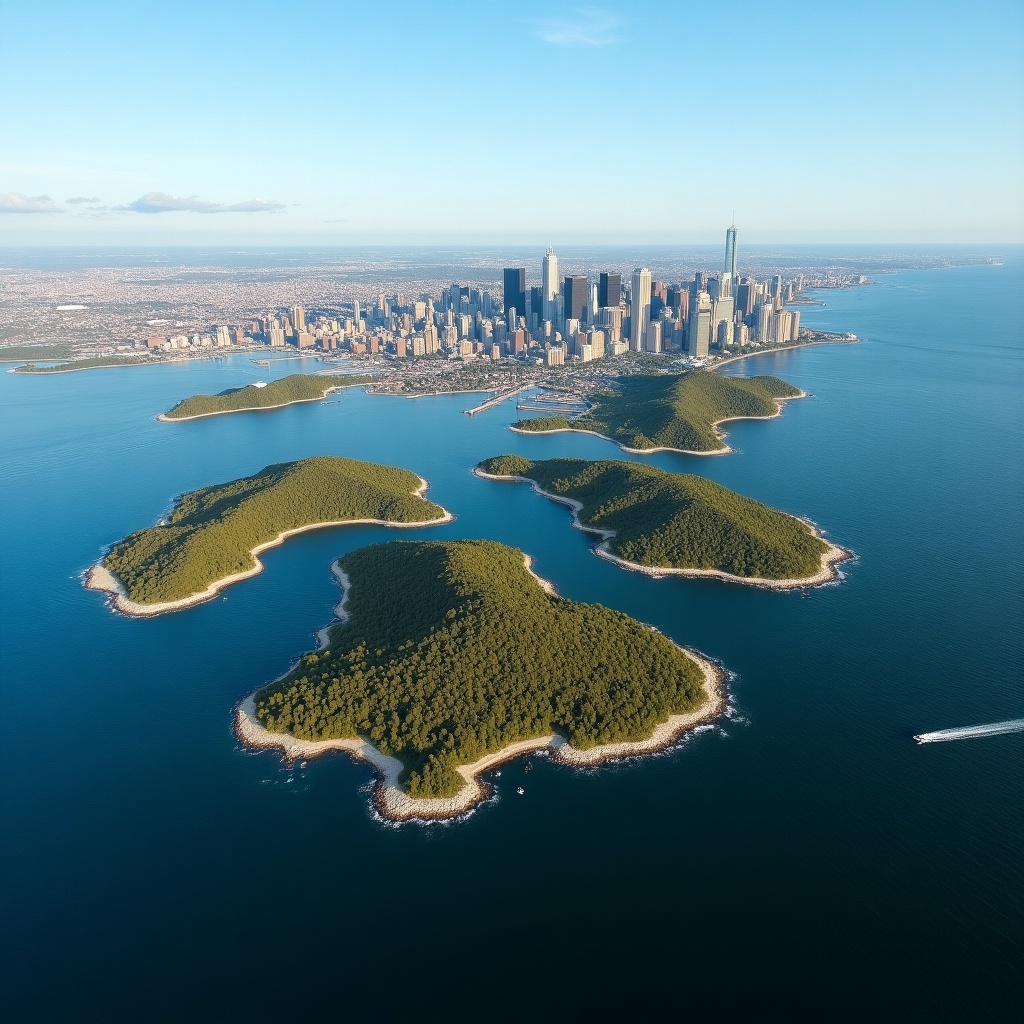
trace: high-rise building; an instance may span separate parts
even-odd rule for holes
[[[736,288],[736,309],[745,317],[750,316],[753,312],[755,303],[756,291],[754,284],[748,280],[746,280]]]
[[[757,341],[761,344],[766,344],[771,340],[770,335],[770,328],[772,321],[773,306],[770,301],[758,305],[755,309],[755,313],[757,328]]]
[[[581,322],[585,317],[588,303],[588,278],[583,276],[565,276],[563,283],[564,316],[566,320],[573,319]]]
[[[727,230],[726,237],[726,246],[724,271],[730,275],[735,282],[736,276],[737,244],[737,229],[734,222]]]
[[[503,272],[504,294],[504,304],[506,312],[514,308],[519,315],[524,315],[526,310],[525,277],[525,268],[505,268]],[[510,329],[515,326],[510,324]]]
[[[616,273],[601,272],[599,277],[598,294],[598,304],[600,308],[615,308],[619,306],[621,301],[621,275]]]
[[[690,357],[703,359],[708,356],[712,332],[712,313],[710,296],[704,291],[698,291],[696,298],[696,303],[689,320],[687,339],[687,353]]]
[[[652,279],[650,270],[646,268],[638,268],[633,272],[630,305],[631,331],[631,350],[636,351],[642,351],[647,328],[650,321]]]
[[[555,318],[554,304],[558,291],[558,257],[549,246],[542,262],[542,282],[543,306],[541,310],[534,311],[541,313],[542,319],[551,320]]]
[[[297,331],[305,329],[305,309],[299,305],[291,309],[292,323],[295,330]]]
[[[424,352],[415,354],[436,354],[439,350],[439,337],[437,327],[431,323],[424,328],[423,335]]]
[[[659,354],[662,350],[662,326],[660,321],[653,321],[648,324],[645,336],[644,350],[653,354]]]

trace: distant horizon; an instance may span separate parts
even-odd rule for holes
[[[552,247],[556,252],[560,249],[619,247],[682,248],[721,248],[724,240],[711,240],[674,242],[634,240],[624,241],[561,242],[543,241],[474,241],[470,240],[363,242],[203,242],[42,243],[0,244],[0,252],[30,249],[80,249],[103,250],[143,249],[165,250],[170,249],[392,249],[398,247],[412,249],[458,248],[517,249]],[[740,250],[768,247],[806,248],[836,246],[871,248],[905,247],[927,249],[960,249],[971,247],[1024,248],[1024,241],[973,240],[965,241],[899,241],[827,240],[799,241],[744,239],[740,234]]]

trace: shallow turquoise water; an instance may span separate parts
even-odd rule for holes
[[[161,425],[154,416],[188,394],[243,384],[253,376],[248,360],[34,378],[0,373],[0,629],[3,706],[2,859],[4,1015],[13,1020],[294,1018],[297,1006],[317,1019],[340,1012],[495,1020],[527,1013],[642,1017],[689,1011],[698,1019],[760,1018],[783,1011],[798,1019],[1017,1020],[1024,990],[1024,736],[916,747],[913,732],[1018,717],[1023,713],[1021,608],[1024,595],[1024,340],[1010,313],[1024,295],[1024,260],[1002,266],[901,273],[868,288],[824,294],[828,307],[802,311],[809,325],[858,333],[862,342],[741,361],[730,373],[774,372],[813,393],[773,421],[730,424],[731,457],[653,456],[654,464],[703,474],[765,502],[811,518],[858,555],[840,586],[780,595],[712,581],[649,580],[596,558],[564,509],[520,487],[475,480],[469,469],[494,454],[610,456],[618,449],[591,436],[520,437],[507,431],[512,404],[467,419],[472,395],[412,401],[347,392],[278,412]],[[156,519],[176,493],[253,472],[274,461],[327,453],[391,462],[422,473],[456,522],[400,536],[493,538],[524,548],[564,595],[618,607],[719,659],[734,673],[732,717],[666,755],[581,774],[538,759],[504,768],[496,802],[456,826],[388,828],[367,811],[368,769],[336,756],[287,772],[271,756],[242,753],[230,733],[232,704],[307,648],[338,597],[327,568],[337,554],[396,535],[382,528],[339,529],[300,536],[264,556],[266,572],[196,609],[146,622],[115,616],[78,579],[104,545]]]

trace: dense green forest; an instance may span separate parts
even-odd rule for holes
[[[228,412],[254,410],[323,398],[333,388],[372,383],[379,379],[379,375],[325,376],[301,374],[293,374],[269,383],[263,388],[250,385],[240,388],[227,390],[216,395],[195,395],[180,402],[164,415],[169,419],[177,419]]]
[[[513,426],[517,429],[532,432],[546,432],[576,428],[576,423],[571,423],[565,416],[538,416],[517,421]]]
[[[69,372],[92,368],[153,365],[153,361],[146,357],[141,358],[113,356],[99,356],[90,358],[73,360],[50,366],[39,366],[33,363],[29,363],[15,368],[14,373],[26,373],[47,374]],[[49,358],[36,354],[32,358]]]
[[[379,519],[394,522],[417,522],[444,518],[443,508],[412,493],[421,485],[418,477],[408,470],[328,456],[272,465],[250,477],[184,494],[164,523],[134,533],[113,546],[101,563],[121,581],[131,601],[149,604],[177,600],[205,590],[210,583],[252,568],[256,562],[250,551],[284,532],[308,524],[346,520]]]
[[[610,552],[626,560],[649,567],[714,569],[744,578],[797,579],[813,576],[821,569],[821,556],[828,548],[803,522],[701,477],[670,472],[637,463],[610,460],[554,459],[535,462],[513,454],[485,460],[479,468],[496,476],[520,476],[533,480],[545,491],[581,502],[580,523],[616,533],[609,541]]]
[[[0,362],[21,362],[35,360],[68,360],[72,355],[70,347],[66,345],[55,344],[53,345],[17,345],[0,347]]]
[[[736,417],[767,417],[777,412],[776,398],[794,397],[800,394],[798,389],[776,377],[728,378],[709,371],[694,371],[681,375],[634,376],[618,378],[616,391],[591,396],[592,408],[568,425],[578,429],[595,431],[627,447],[641,450],[666,447],[687,451],[708,452],[721,450],[723,446],[713,426],[716,421]],[[529,426],[542,421],[523,420],[515,425],[521,429],[550,430],[555,426]]]
[[[704,703],[703,676],[698,664],[663,636],[618,611],[547,595],[525,569],[523,552],[491,541],[395,542],[358,549],[340,559],[351,583],[347,604],[349,619],[332,627],[327,649],[305,656],[288,676],[263,688],[255,696],[257,716],[267,729],[311,740],[360,736],[405,764],[401,784],[412,796],[437,797],[455,794],[463,781],[453,769],[514,742],[558,731],[581,749],[605,742],[642,740],[671,715],[692,710]]]

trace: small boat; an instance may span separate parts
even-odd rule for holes
[[[501,771],[499,770],[498,769],[495,773],[495,777],[498,778],[502,777],[501,776]]]
[[[521,787],[517,787],[517,794],[520,795],[524,795],[525,790]]]
[[[302,762],[301,760],[299,767],[302,768],[306,768],[308,762],[304,760]]]

